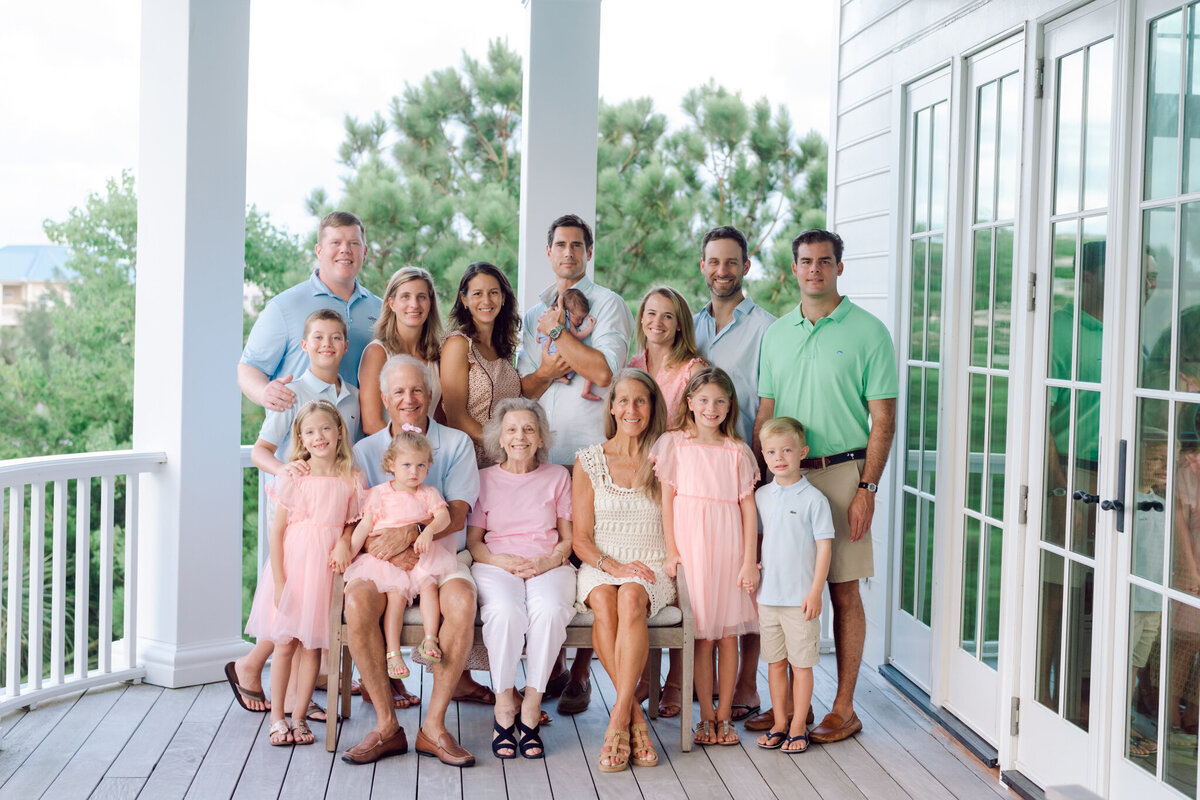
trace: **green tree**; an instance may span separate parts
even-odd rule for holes
[[[651,284],[670,283],[695,302],[707,296],[698,268],[700,238],[712,225],[733,224],[745,231],[764,274],[756,286],[756,299],[776,312],[797,300],[790,276],[789,240],[801,227],[824,223],[826,145],[817,133],[797,136],[786,108],[772,109],[764,98],[748,106],[740,95],[711,83],[689,92],[682,101],[686,122],[678,131],[668,131],[667,120],[647,97],[599,107],[596,268],[597,281],[613,288],[634,304]],[[347,169],[337,206],[357,213],[366,224],[371,253],[361,280],[378,292],[395,269],[408,263],[427,267],[434,275],[443,298],[449,297],[465,264],[475,259],[491,260],[515,280],[518,237],[521,58],[503,42],[492,41],[482,62],[464,54],[461,67],[437,71],[394,97],[387,112],[363,121],[347,116],[339,160]],[[335,207],[326,190],[316,189],[308,200],[309,209],[318,217]]]

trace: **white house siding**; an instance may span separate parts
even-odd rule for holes
[[[904,261],[904,197],[906,154],[903,109],[906,86],[925,76],[948,67],[956,56],[966,55],[1007,34],[1018,33],[1024,24],[1063,6],[1059,3],[1010,0],[850,0],[842,3],[837,29],[838,46],[834,91],[828,202],[830,226],[846,240],[845,269],[840,285],[849,297],[884,320],[899,344],[907,318],[898,300],[909,277],[898,273]],[[892,569],[889,540],[894,527],[893,509],[900,509],[894,495],[880,496],[872,534],[875,544],[875,578],[864,582],[863,593],[868,621],[865,664],[884,663],[888,592]],[[957,109],[951,123],[951,137],[960,133]],[[903,454],[894,448],[893,474]],[[946,273],[955,267],[948,252]],[[939,418],[945,420],[945,391]],[[903,436],[903,419],[898,419],[899,436]],[[897,487],[887,475],[884,486]]]

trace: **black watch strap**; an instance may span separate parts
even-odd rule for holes
[[[878,491],[878,485],[874,483],[860,481],[858,484],[858,488],[867,490],[868,492],[875,493]]]

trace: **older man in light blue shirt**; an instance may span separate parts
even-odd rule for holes
[[[296,397],[287,385],[308,367],[308,358],[300,346],[305,321],[310,314],[320,308],[332,308],[342,315],[348,330],[348,348],[339,368],[340,377],[353,386],[357,385],[359,363],[363,351],[372,338],[374,325],[381,312],[382,300],[358,283],[357,276],[363,266],[366,248],[365,231],[357,217],[347,212],[331,212],[320,223],[316,248],[318,266],[308,280],[284,291],[271,300],[259,315],[248,337],[238,367],[238,384],[247,398],[266,409],[280,411],[292,406]]]
[[[547,254],[557,281],[540,294],[541,301],[525,314],[521,347],[518,355],[517,368],[522,377],[522,395],[539,400],[546,412],[554,439],[548,461],[569,467],[573,465],[576,451],[604,441],[603,403],[582,398],[584,380],[590,380],[597,388],[608,387],[612,378],[626,363],[633,324],[632,316],[623,299],[611,290],[596,285],[586,274],[586,265],[593,255],[592,231],[582,219],[574,215],[566,215],[553,222],[548,235]],[[587,298],[597,325],[584,341],[577,340],[565,327],[565,308],[554,301],[567,288],[579,289]],[[577,373],[567,385],[556,380],[573,371]],[[550,338],[540,345],[537,338],[539,331]],[[548,353],[549,341],[555,341],[557,353]]]

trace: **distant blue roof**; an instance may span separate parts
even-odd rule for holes
[[[66,263],[68,256],[68,247],[56,245],[8,245],[0,248],[0,281],[18,281],[22,280],[36,282],[58,280],[64,277]]]

